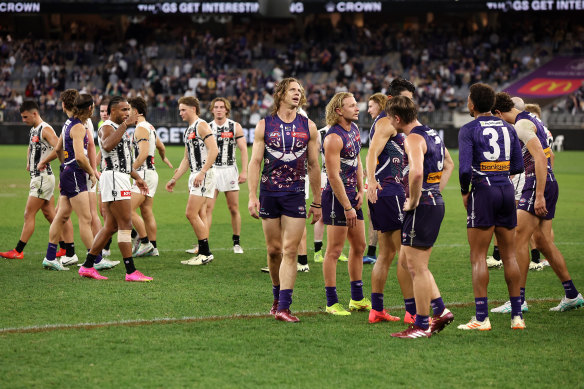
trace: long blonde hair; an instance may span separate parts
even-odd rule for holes
[[[281,104],[289,87],[292,82],[296,82],[300,87],[301,95],[299,103],[299,108],[305,105],[307,101],[306,98],[304,89],[300,82],[294,78],[290,77],[284,79],[278,83],[275,87],[273,95],[274,102],[271,109],[271,115],[275,116],[280,107]]]
[[[332,98],[329,102],[326,107],[326,125],[333,126],[337,124],[341,115],[339,115],[336,111],[337,108],[342,108],[343,104],[343,100],[350,97],[354,97],[353,93],[347,92],[337,92]]]

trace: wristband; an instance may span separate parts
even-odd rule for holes
[[[351,211],[353,209],[352,205],[350,208],[346,209],[343,210],[346,212]]]

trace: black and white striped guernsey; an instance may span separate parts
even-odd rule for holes
[[[237,141],[236,140],[236,122],[228,118],[225,123],[220,127],[215,121],[211,121],[209,125],[214,135],[215,135],[218,148],[218,154],[214,166],[223,167],[228,166],[232,166],[236,163],[235,150]]]
[[[112,171],[130,174],[132,170],[132,165],[134,160],[132,150],[132,140],[127,131],[126,131],[117,145],[109,152],[103,148],[101,136],[98,137],[98,140],[102,155],[102,167],[103,171],[114,170]],[[118,129],[119,125],[107,119],[99,128],[98,132],[101,133],[101,128],[107,125],[112,126],[115,132]]]
[[[204,121],[199,118],[185,130],[184,136],[183,140],[186,146],[189,165],[191,172],[200,171],[207,160],[208,151],[204,142],[197,130],[198,125]]]
[[[43,171],[37,169],[38,163],[48,155],[54,148],[43,138],[42,130],[47,127],[51,128],[51,126],[45,122],[41,122],[37,127],[32,127],[30,130],[29,145],[30,152],[28,158],[29,168],[31,177],[35,177],[49,175],[53,175],[52,169],[50,164],[47,164],[46,169],[42,170]]]

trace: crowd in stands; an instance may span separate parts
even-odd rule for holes
[[[397,23],[358,27],[354,24],[340,23],[333,27],[322,19],[315,19],[301,27],[295,22],[233,23],[228,34],[215,34],[195,28],[161,24],[149,29],[136,27],[127,29],[125,39],[115,41],[106,35],[90,40],[77,35],[74,40],[52,40],[29,37],[16,39],[8,35],[0,36],[0,109],[17,109],[24,99],[36,99],[45,111],[60,110],[59,95],[65,88],[75,88],[91,94],[99,102],[105,95],[144,96],[154,113],[176,112],[178,98],[184,95],[196,95],[204,104],[216,96],[225,96],[232,102],[233,110],[248,118],[251,124],[265,113],[272,103],[272,87],[280,78],[290,75],[302,80],[306,90],[309,110],[322,110],[334,93],[347,90],[354,93],[358,101],[366,101],[368,96],[384,89],[394,77],[402,76],[411,80],[417,87],[416,96],[421,111],[449,110],[466,105],[467,88],[477,80],[500,88],[558,53],[579,54],[582,50],[582,26],[556,19],[528,24],[522,19],[495,29],[471,23],[431,23],[409,27]],[[584,111],[584,87],[557,106],[574,113]]]

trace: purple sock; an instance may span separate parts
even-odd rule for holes
[[[404,299],[405,307],[406,311],[412,315],[413,317],[416,313],[416,307],[415,298],[407,298],[409,299]]]
[[[291,289],[282,289],[284,290],[280,290],[279,294],[278,311],[289,309],[290,306],[292,302],[292,296],[293,290]]]
[[[564,286],[566,297],[569,299],[573,299],[577,297],[579,293],[578,292],[573,283],[572,280],[569,280],[562,283],[563,288]]]
[[[525,301],[525,288],[520,288],[520,291],[521,303],[522,305]]]
[[[49,243],[48,246],[46,254],[46,259],[50,261],[56,260],[55,259],[58,246],[57,244]]]
[[[273,284],[272,290],[275,301],[279,299],[280,289],[280,285],[275,286]]]
[[[429,316],[425,316],[418,314],[417,313],[415,322],[414,324],[418,327],[423,329],[426,330],[429,328]]]
[[[521,302],[521,296],[515,296],[517,297],[510,296],[511,310],[512,310],[511,317],[519,316],[523,318],[521,307],[522,303]]]
[[[444,302],[443,301],[441,297],[439,297],[431,301],[431,306],[433,311],[433,315],[435,316],[439,315],[438,316],[442,314],[445,308]]]
[[[384,297],[383,293],[372,293],[371,295],[372,309],[373,309],[380,312],[383,311],[383,307]]]
[[[329,307],[337,303],[338,303],[338,298],[337,294],[336,287],[325,287],[326,296],[327,300],[327,306]]]
[[[94,264],[96,264],[100,263],[103,258],[102,257],[101,253],[97,255],[95,260]]]
[[[476,315],[476,319],[481,322],[483,322],[488,316],[488,299],[489,298],[486,297],[482,298],[475,298]]]
[[[359,281],[351,281],[351,299],[355,301],[359,301],[363,300],[364,297],[362,288],[363,284],[362,280],[357,280]]]

